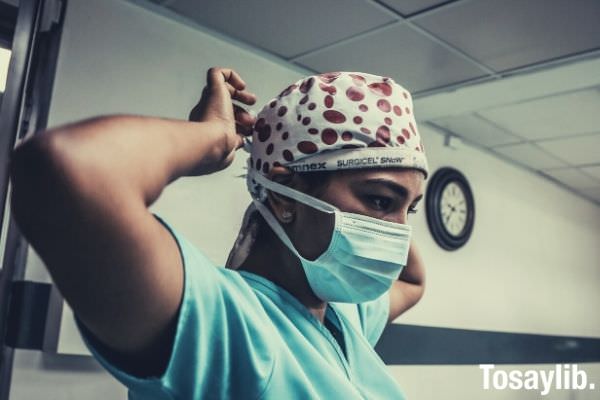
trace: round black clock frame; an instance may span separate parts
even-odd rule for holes
[[[475,207],[472,192],[469,184],[466,178],[461,172],[454,168],[448,167],[442,167],[435,172],[430,181],[427,187],[426,196],[426,212],[427,222],[431,233],[438,245],[443,248],[450,251],[455,250],[461,247],[468,241],[473,229],[475,216]],[[466,204],[466,220],[464,226],[458,234],[450,233],[444,224],[441,209],[442,194],[447,185],[452,183],[456,184],[461,190],[464,196]]]

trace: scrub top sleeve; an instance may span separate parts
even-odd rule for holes
[[[154,214],[158,221],[164,225],[176,240],[184,264],[184,286],[181,303],[178,313],[173,346],[166,370],[161,376],[139,377],[128,373],[113,362],[110,354],[75,316],[76,322],[85,343],[92,354],[105,369],[128,388],[130,399],[215,398],[241,398],[248,396],[257,398],[265,390],[274,367],[274,351],[267,341],[272,333],[264,322],[264,311],[254,293],[237,272],[216,266],[196,247],[161,218]]]
[[[378,298],[374,300],[357,304],[363,333],[371,345],[375,346],[387,324],[389,315],[390,300],[389,299],[389,291],[387,291]]]

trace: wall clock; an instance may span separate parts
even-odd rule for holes
[[[447,250],[455,250],[461,247],[468,241],[473,229],[475,214],[474,200],[470,186],[465,176],[459,170],[449,167],[444,167],[437,170],[429,182],[426,193],[426,212],[427,222],[431,233],[438,245]]]

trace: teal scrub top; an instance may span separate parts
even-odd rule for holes
[[[342,332],[345,353],[329,330],[318,320],[290,293],[263,277],[244,271],[237,271],[216,266],[196,247],[155,213],[156,218],[172,233],[179,247],[184,267],[184,292],[179,312],[172,351],[168,365],[161,377],[138,377],[130,374],[111,362],[103,347],[81,323],[76,316],[77,326],[89,350],[104,368],[129,389],[129,399],[251,399],[255,400],[360,399],[379,400],[404,399],[403,392],[373,348],[386,324],[389,311],[389,293],[375,300],[361,304],[329,303],[325,317]]]

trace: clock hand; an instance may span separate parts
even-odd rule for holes
[[[447,216],[445,223],[446,224],[448,223],[451,215],[452,215],[452,210]]]

